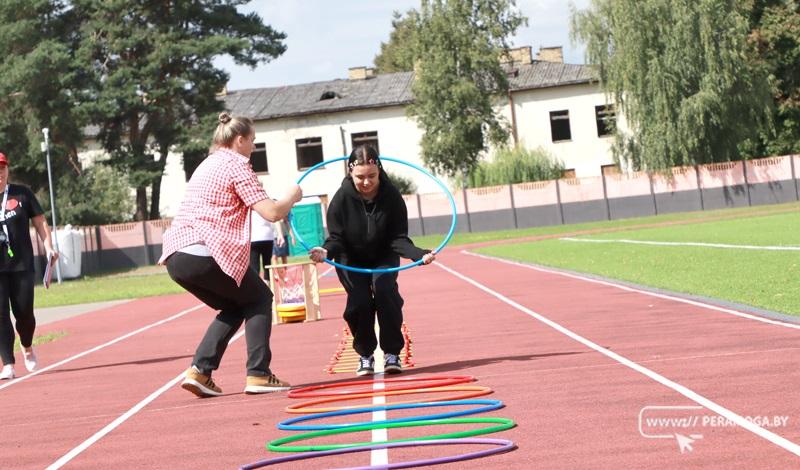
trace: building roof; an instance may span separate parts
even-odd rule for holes
[[[341,79],[278,87],[246,89],[230,91],[223,97],[226,107],[231,114],[249,117],[255,120],[266,120],[287,117],[365,109],[408,104],[413,101],[412,87],[413,71],[377,75],[364,79]],[[591,66],[540,61],[535,61],[529,64],[516,64],[510,71],[510,85],[512,91],[518,91],[586,83],[597,80],[597,74]]]
[[[513,66],[509,80],[511,90],[516,91],[588,83],[595,81],[599,78],[595,68],[587,65],[579,64],[569,64],[541,61],[535,61],[529,64],[522,64]]]

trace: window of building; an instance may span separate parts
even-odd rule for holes
[[[297,139],[296,142],[296,146],[297,164],[298,170],[304,170],[309,168],[318,163],[323,162],[323,156],[322,141],[321,137],[311,137],[313,138]]]
[[[569,116],[569,110],[562,110],[560,111],[554,111],[550,112],[551,136],[553,142],[567,141],[571,140],[571,134]]]
[[[330,100],[342,97],[337,93],[333,91],[325,91],[320,97],[320,101]]]
[[[601,171],[604,176],[606,176],[617,175],[621,173],[620,170],[619,166],[615,164],[610,164],[606,165],[601,165]]]
[[[616,124],[616,113],[613,104],[596,106],[595,105],[595,110],[597,130],[598,137],[608,136],[613,134]]]
[[[575,169],[563,169],[561,173],[561,178],[566,179],[571,179],[576,178],[576,176]]]
[[[268,165],[266,149],[266,143],[255,143],[254,148],[252,152],[250,157],[250,161],[252,168],[255,173],[268,173]]]
[[[371,132],[352,133],[351,138],[352,148],[355,148],[360,145],[370,145],[374,147],[380,156],[380,150],[377,131],[369,131]]]

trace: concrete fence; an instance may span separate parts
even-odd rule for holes
[[[649,216],[667,213],[775,204],[800,200],[797,171],[800,166],[800,154],[752,160],[673,168],[667,175],[642,172],[524,183],[460,190],[453,194],[457,209],[457,232],[474,232],[566,224]],[[160,256],[163,232],[169,227],[171,219],[100,226],[75,227],[83,233],[82,275],[155,264]],[[446,233],[451,224],[451,209],[447,195],[440,193],[404,195],[409,217],[409,235],[414,236]],[[36,241],[37,271],[44,266],[42,245]]]

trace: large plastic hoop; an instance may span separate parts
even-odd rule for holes
[[[312,431],[364,425],[374,423],[389,423],[413,421],[441,419],[466,416],[496,410],[504,406],[500,400],[456,400],[451,401],[427,402],[412,404],[379,405],[370,407],[313,414],[292,418],[280,422],[277,426],[279,430],[304,431]],[[437,407],[461,406],[462,405],[484,405],[479,407],[425,415],[418,415],[375,421],[354,422],[337,424],[322,424],[300,425],[298,423],[331,417],[352,415],[378,411],[385,411],[401,409],[411,409]]]
[[[381,156],[379,160],[399,163],[411,167],[421,172],[430,178],[443,190],[444,194],[448,197],[452,212],[451,225],[448,234],[437,248],[432,252],[437,253],[441,251],[451,238],[455,230],[457,221],[457,210],[455,202],[447,187],[437,178],[425,169],[415,164],[402,160],[389,157]],[[324,262],[341,269],[356,272],[369,274],[397,272],[417,266],[422,264],[422,260],[391,268],[378,268],[372,269],[347,266],[326,258]],[[350,156],[345,156],[329,160],[323,161],[309,168],[305,172],[297,181],[298,186],[311,172],[319,168],[334,162],[348,160]],[[289,222],[295,238],[309,253],[311,249],[305,242],[300,235],[294,224],[293,217],[289,217]]]
[[[511,419],[495,417],[487,417],[485,418],[454,418],[387,423],[372,423],[364,425],[325,430],[300,433],[270,441],[266,446],[268,450],[278,452],[300,452],[333,450],[335,449],[420,440],[433,440],[469,437],[493,433],[516,427],[516,423]],[[318,445],[300,445],[288,446],[283,444],[326,436],[354,433],[368,430],[459,424],[469,424],[471,423],[482,423],[494,425],[476,429],[415,437],[396,439],[374,442],[369,441],[363,442]]]
[[[287,396],[293,398],[324,397],[350,395],[370,392],[375,381],[371,379],[369,380],[350,381],[338,383],[331,383],[319,385],[314,385],[296,389],[290,391]],[[401,384],[398,386],[389,386],[380,390],[389,391],[441,387],[477,381],[474,376],[430,376],[428,377],[407,377],[392,379],[384,379],[382,382],[387,385],[394,384]],[[355,385],[370,385],[369,390],[356,391],[350,390],[332,390],[346,387],[350,387]],[[434,382],[433,384],[419,385],[418,382]]]
[[[239,470],[253,470],[267,466],[293,461],[311,459],[327,456],[370,451],[381,449],[424,446],[449,445],[482,444],[500,446],[493,448],[462,454],[411,461],[396,462],[385,465],[362,467],[355,467],[359,469],[387,469],[419,467],[460,461],[493,455],[514,450],[517,446],[511,441],[502,439],[480,438],[462,438],[458,439],[445,439],[429,441],[413,441],[390,443],[313,452],[291,454],[259,461],[241,466]]]

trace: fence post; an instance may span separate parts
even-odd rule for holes
[[[518,227],[518,222],[515,203],[514,194],[514,185],[511,183],[509,183],[509,189],[511,206],[513,218],[514,228],[517,229]]]
[[[696,174],[696,182],[697,180],[699,198],[700,200],[701,210],[705,210],[704,207],[704,200],[702,190],[701,180],[699,172],[699,165],[694,165],[694,167]]]
[[[654,186],[652,173],[648,171],[647,173],[649,181],[651,195],[652,197],[654,208],[654,215],[658,215],[658,211],[657,200],[654,190]]]
[[[560,218],[561,224],[564,225],[565,223],[562,202],[561,203],[560,186],[559,179],[555,179],[556,184],[557,202]]]
[[[603,191],[603,195],[605,203],[607,215],[607,220],[611,220],[610,207],[609,198],[608,200],[607,192],[607,188],[606,177],[605,172],[603,172],[601,167],[601,175]]]
[[[790,155],[790,165],[791,169],[792,177],[794,184],[796,196],[796,200],[800,201],[800,193],[798,190],[798,185],[796,171],[794,161],[794,155]]]
[[[417,204],[419,221],[420,221],[421,232],[424,237],[425,234],[424,220],[423,217],[421,207],[421,198],[419,193],[416,193]]]
[[[149,251],[149,244],[147,234],[147,221],[143,219],[142,224],[143,234],[144,248],[145,262],[145,266],[151,265],[151,259]]]
[[[98,271],[101,270],[102,265],[102,242],[100,234],[100,226],[95,226],[95,234],[97,245],[97,261]]]
[[[464,207],[467,221],[467,230],[470,234],[472,232],[471,228],[471,224],[470,215],[468,204],[466,188],[466,184],[462,189],[462,195],[464,203]]]
[[[741,160],[741,163],[743,167],[744,182],[747,196],[748,204],[749,207],[752,206],[750,190],[749,186],[747,169],[746,160]]]

